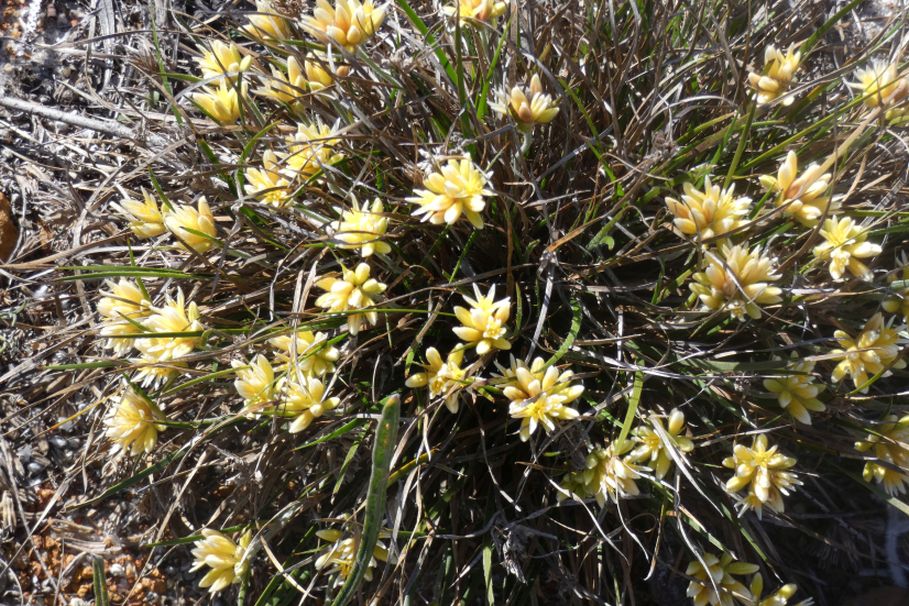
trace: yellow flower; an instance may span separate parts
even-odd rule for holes
[[[790,151],[779,169],[777,177],[763,175],[759,178],[762,185],[769,191],[779,193],[775,203],[777,207],[781,208],[784,214],[793,218],[803,225],[813,228],[828,210],[836,210],[830,204],[831,198],[827,193],[830,187],[831,173],[822,173],[822,167],[816,163],[812,163],[797,178],[798,164],[797,153]]]
[[[302,68],[297,58],[292,55],[286,61],[287,72],[271,67],[272,77],[265,86],[257,90],[258,93],[285,104],[292,105],[301,101],[307,93],[323,90],[333,83],[332,75],[318,63],[304,60]]]
[[[337,128],[327,126],[318,120],[311,124],[298,124],[296,133],[286,139],[289,152],[285,155],[284,160],[289,170],[299,174],[301,178],[308,179],[322,171],[326,167],[341,161],[344,157],[342,153],[335,152],[334,148],[339,141]]]
[[[143,396],[137,393],[131,388],[126,388],[123,393],[117,405],[110,410],[104,421],[106,429],[105,434],[115,445],[116,450],[126,452],[132,455],[151,452],[157,443],[158,433],[166,428],[158,422],[166,418],[157,407]]]
[[[505,325],[509,319],[511,308],[510,298],[506,297],[500,300],[495,301],[495,284],[491,287],[487,295],[483,296],[477,285],[473,283],[474,298],[462,295],[465,301],[470,305],[470,309],[458,306],[454,306],[454,313],[463,326],[453,328],[453,332],[469,345],[476,345],[477,355],[483,355],[494,349],[509,350],[512,346],[505,337],[506,329]]]
[[[96,305],[99,313],[105,320],[100,336],[109,337],[107,344],[118,354],[122,354],[128,351],[133,345],[133,339],[116,337],[142,333],[143,329],[140,322],[149,315],[151,305],[136,282],[122,278],[117,283],[106,279],[105,286],[109,289],[102,292],[103,296]]]
[[[793,352],[792,359],[787,366],[787,370],[791,373],[778,378],[768,378],[763,381],[763,387],[776,396],[780,406],[790,415],[804,424],[811,424],[811,412],[823,412],[827,408],[817,397],[821,390],[811,373],[814,369],[815,362],[808,360],[801,359]]]
[[[751,72],[748,76],[749,84],[755,89],[758,104],[765,104],[777,99],[786,92],[790,84],[795,81],[794,75],[800,65],[801,55],[800,51],[795,51],[794,46],[789,48],[785,55],[772,44],[765,48],[763,74]],[[791,96],[786,96],[781,103],[787,106],[795,99]]]
[[[905,100],[909,94],[909,80],[905,77],[900,77],[896,63],[883,61],[879,59],[874,59],[868,68],[857,70],[856,75],[858,82],[846,83],[850,87],[861,91],[865,105],[871,108],[880,107],[889,108]]]
[[[198,201],[196,209],[189,205],[176,205],[172,208],[165,211],[164,218],[165,227],[179,240],[181,248],[191,249],[197,253],[202,254],[209,250],[215,243],[216,230],[213,216],[206,199],[203,195]]]
[[[746,314],[755,320],[761,316],[760,306],[778,303],[781,299],[781,289],[768,283],[778,280],[781,276],[774,271],[775,259],[763,255],[761,250],[756,247],[750,251],[741,245],[731,246],[724,243],[718,252],[706,252],[706,268],[701,272],[695,273],[692,277],[694,281],[689,286],[692,292],[697,295],[706,310],[727,310],[735,319],[744,320]]]
[[[584,470],[569,473],[563,480],[562,488],[576,498],[583,499],[593,497],[602,508],[609,500],[617,503],[620,499],[641,494],[635,480],[640,478],[644,468],[623,457],[634,445],[630,440],[624,440],[621,445],[614,442],[607,447],[597,447],[586,458]],[[567,495],[561,491],[557,498],[562,501]]]
[[[687,453],[694,449],[694,444],[691,439],[683,435],[685,428],[685,418],[683,413],[677,409],[670,411],[665,428],[661,418],[655,415],[650,418],[650,426],[643,425],[636,427],[631,433],[636,446],[626,457],[629,462],[642,463],[653,469],[656,477],[661,480],[670,469],[672,464],[671,450],[681,453]]]
[[[826,219],[819,233],[825,241],[814,248],[813,252],[816,259],[820,261],[829,261],[829,271],[832,278],[837,281],[841,281],[846,270],[854,276],[864,280],[872,280],[872,272],[860,259],[870,258],[881,253],[881,246],[867,241],[868,228],[857,224],[850,217],[843,217],[839,219],[833,218]]]
[[[899,334],[892,326],[892,321],[885,325],[881,313],[877,313],[867,321],[858,337],[854,339],[846,331],[838,330],[833,333],[840,347],[831,351],[836,358],[842,358],[832,373],[833,382],[838,382],[848,375],[852,378],[854,385],[864,393],[868,390],[869,375],[874,376],[880,374],[885,377],[891,375],[891,369],[901,369],[906,367],[906,361],[899,358],[901,351]]]
[[[137,374],[137,378],[142,379],[144,385],[172,377],[176,372],[176,360],[191,353],[197,345],[201,343],[202,335],[189,334],[181,335],[136,338],[133,345],[140,351],[140,358],[134,360],[142,365]],[[177,299],[167,298],[164,307],[152,307],[152,313],[143,323],[147,333],[195,333],[203,331],[205,327],[201,322],[197,306],[193,301],[186,307],[183,291],[178,291]]]
[[[282,41],[293,37],[288,22],[283,18],[279,16],[269,0],[256,0],[256,14],[248,15],[248,24],[240,28],[245,35],[264,42]]]
[[[254,416],[275,400],[276,388],[276,382],[272,365],[264,355],[259,354],[252,361],[248,362],[233,360],[230,365],[236,370],[235,388],[240,396],[244,399],[244,413],[248,416]]]
[[[379,320],[377,311],[355,312],[375,305],[374,297],[385,291],[386,285],[370,277],[370,267],[365,263],[361,263],[353,270],[342,267],[342,277],[328,276],[320,278],[315,285],[326,292],[316,299],[316,305],[333,313],[348,312],[347,321],[347,328],[350,335],[355,335],[368,325],[375,326]]]
[[[237,542],[220,532],[210,529],[201,529],[203,539],[197,542],[192,552],[195,562],[190,570],[195,571],[207,566],[211,569],[199,583],[201,587],[208,587],[211,594],[219,592],[240,579],[248,569],[247,552],[252,536],[250,531],[245,532]]]
[[[200,108],[219,124],[233,124],[241,117],[241,97],[245,97],[245,85],[239,86],[230,83],[226,80],[221,80],[216,88],[212,87],[205,87],[203,92],[193,94],[192,99]]]
[[[365,258],[375,254],[388,254],[391,250],[390,245],[380,239],[386,234],[388,226],[388,218],[382,215],[384,208],[381,200],[376,198],[368,210],[365,203],[361,206],[354,197],[351,209],[343,211],[340,220],[332,222],[329,227],[333,233],[334,239],[340,242],[338,246],[343,249],[359,249],[361,256]]]
[[[305,375],[314,376],[322,376],[335,371],[335,364],[340,356],[339,350],[328,343],[328,334],[321,332],[314,333],[308,330],[299,330],[293,335],[283,335],[269,339],[269,344],[279,351],[277,357],[280,362],[288,362],[296,356],[295,369],[290,369],[288,373],[294,373],[297,369]]]
[[[290,433],[297,433],[306,429],[314,419],[321,417],[325,412],[334,409],[339,403],[339,397],[326,397],[326,391],[322,381],[314,377],[301,377],[299,381],[292,375],[281,382],[280,391],[282,392],[280,413],[294,418],[288,429]]]
[[[883,309],[890,313],[898,313],[902,314],[904,321],[909,323],[909,261],[904,254],[900,261],[903,268],[896,273],[891,273],[888,277],[888,281],[893,291],[893,295],[885,299],[882,304]],[[898,281],[902,281],[902,286],[893,284]]]
[[[444,361],[436,348],[430,346],[426,351],[426,364],[421,364],[423,372],[413,373],[406,381],[406,385],[411,388],[429,387],[430,397],[445,396],[445,406],[453,413],[457,413],[459,409],[459,393],[461,389],[470,384],[471,379],[466,376],[466,370],[461,368],[464,352],[463,348],[456,348],[450,352]]]
[[[490,107],[495,111],[506,116],[510,116],[517,122],[519,130],[526,132],[530,132],[535,124],[545,124],[551,122],[559,112],[559,108],[554,106],[551,96],[542,92],[542,86],[539,76],[535,74],[531,79],[529,90],[518,86],[513,87],[510,92],[504,91],[500,94],[501,100],[497,103],[489,103]]]
[[[290,181],[280,173],[280,165],[273,151],[268,150],[263,153],[263,169],[247,168],[245,175],[247,183],[243,186],[246,194],[254,197],[263,203],[278,208],[284,208],[291,200]]]
[[[752,579],[750,586],[750,590],[756,606],[787,606],[789,600],[798,590],[798,586],[792,583],[785,584],[776,591],[770,594],[766,597],[762,597],[763,591],[763,579],[761,574],[757,572]],[[810,600],[802,601],[799,606],[810,606],[813,602]]]
[[[112,204],[111,206],[129,221],[129,227],[136,236],[143,239],[158,236],[165,232],[164,222],[157,203],[151,194],[142,188],[143,201],[134,200],[128,197],[121,200],[120,204]]]
[[[505,2],[494,0],[455,0],[457,7],[447,6],[443,9],[446,14],[450,16],[457,13],[460,20],[464,23],[468,23],[472,21],[487,22],[502,15],[505,11],[507,6]]]
[[[233,43],[228,44],[216,39],[209,49],[200,48],[201,56],[196,58],[203,75],[203,79],[219,79],[223,77],[233,80],[250,66],[252,60],[252,56],[243,56],[238,46]]]
[[[866,482],[875,481],[882,485],[887,494],[893,496],[905,493],[909,477],[909,448],[905,445],[909,444],[909,415],[899,418],[895,415],[888,415],[864,440],[856,442],[855,447],[859,452],[870,452],[876,460],[866,462],[863,472],[863,476]]]
[[[422,184],[428,189],[416,189],[413,196],[405,199],[420,207],[411,214],[418,216],[423,215],[421,220],[436,224],[446,223],[453,226],[463,213],[475,228],[482,229],[483,220],[479,213],[485,208],[484,196],[493,196],[493,192],[486,188],[489,176],[476,167],[469,156],[459,159],[451,159],[437,172],[428,173]]]
[[[670,197],[665,198],[666,207],[674,217],[673,223],[675,232],[681,235],[692,236],[701,241],[724,235],[745,225],[747,221],[743,218],[749,213],[751,199],[747,197],[734,197],[734,184],[723,190],[719,185],[713,185],[709,176],[706,176],[704,192],[699,190],[690,183],[683,184],[684,194],[680,201]]]
[[[585,391],[582,385],[572,385],[573,372],[569,370],[561,372],[554,365],[546,367],[543,357],[536,357],[529,366],[522,360],[516,360],[512,356],[510,368],[504,370],[499,382],[503,387],[503,395],[510,400],[509,412],[512,418],[521,419],[520,439],[526,442],[540,424],[548,434],[555,429],[555,420],[572,420],[580,415],[577,410],[566,405],[576,400]]]
[[[384,21],[386,10],[384,6],[376,8],[371,0],[335,0],[334,9],[327,0],[317,0],[312,16],[303,17],[303,26],[313,35],[323,43],[333,41],[352,53],[357,46],[372,37]]]
[[[723,459],[723,466],[735,470],[735,475],[726,482],[726,490],[734,494],[748,487],[748,494],[740,501],[744,512],[753,508],[760,519],[764,505],[775,512],[784,512],[783,496],[789,494],[789,490],[795,486],[801,484],[794,473],[787,471],[796,464],[796,459],[777,453],[777,445],[769,448],[766,435],[762,434],[755,437],[751,448],[741,444],[735,444],[733,451],[733,456]]]
[[[694,606],[734,606],[737,600],[747,604],[751,603],[753,596],[747,587],[732,576],[750,574],[758,571],[759,567],[753,564],[736,561],[730,553],[724,553],[719,557],[710,553],[704,553],[702,559],[707,568],[697,560],[690,562],[684,574],[692,578],[687,590],[687,596],[692,598]]]
[[[315,565],[316,570],[320,571],[328,567],[329,571],[337,574],[335,581],[336,585],[342,584],[351,573],[358,545],[359,539],[352,536],[345,537],[340,531],[332,529],[316,531],[316,536],[332,544],[317,558]],[[370,560],[363,577],[367,581],[372,580],[373,570],[377,564],[377,560],[385,562],[389,558],[387,549],[382,541],[378,541],[373,551],[373,556]]]

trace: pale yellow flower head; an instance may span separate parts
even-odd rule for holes
[[[763,588],[764,582],[761,574],[757,572],[752,579],[750,586],[750,590],[756,606],[787,606],[790,598],[798,591],[797,585],[790,583],[784,585],[774,592],[763,598]],[[797,606],[812,606],[813,602],[811,599],[800,602]]]
[[[152,403],[143,396],[137,393],[132,388],[127,387],[122,394],[117,404],[111,408],[104,420],[105,434],[115,445],[115,449],[135,456],[144,453],[150,453],[157,443],[158,433],[166,428],[159,422],[165,419],[163,413]]]
[[[885,324],[881,313],[877,313],[868,320],[856,339],[842,330],[835,331],[834,335],[840,347],[832,350],[831,354],[840,360],[832,374],[833,382],[840,382],[847,374],[851,377],[856,388],[860,388],[863,393],[868,391],[867,381],[873,376],[880,374],[885,377],[890,375],[893,369],[901,369],[906,367],[906,361],[901,356],[902,342],[896,329],[892,328],[892,320]]]
[[[894,496],[904,494],[909,483],[909,432],[909,415],[899,418],[895,415],[888,415],[881,423],[873,427],[864,440],[856,442],[855,447],[859,452],[867,453],[875,458],[864,465],[863,476],[866,482],[874,481],[882,485],[887,494]]]
[[[904,322],[909,323],[909,261],[904,254],[900,260],[902,268],[888,276],[888,280],[892,290],[892,295],[887,297],[882,304],[883,309],[888,312],[901,314]],[[897,281],[902,282],[902,285],[895,285]]]
[[[823,388],[815,382],[815,378],[812,374],[815,365],[815,361],[801,359],[793,352],[791,361],[787,364],[787,371],[791,373],[778,378],[768,378],[763,381],[763,386],[777,398],[779,404],[787,413],[800,422],[809,425],[811,424],[811,412],[824,412],[827,408],[817,397]]]
[[[204,79],[215,79],[226,78],[233,80],[250,66],[253,57],[248,55],[244,56],[235,43],[227,43],[216,40],[210,43],[210,48],[199,48],[201,55],[196,58]]]
[[[433,224],[455,224],[463,214],[476,229],[483,229],[483,220],[480,214],[486,203],[484,197],[494,195],[492,191],[486,188],[489,176],[481,171],[468,156],[460,159],[451,159],[437,171],[433,171],[426,176],[423,182],[425,189],[416,189],[413,195],[405,200],[420,206],[411,214]]]
[[[777,303],[781,301],[781,289],[770,284],[782,277],[775,271],[775,259],[765,256],[759,247],[749,250],[741,245],[731,246],[724,243],[718,251],[708,252],[705,256],[706,265],[703,271],[695,273],[692,277],[693,281],[689,286],[692,292],[697,295],[704,309],[715,311],[724,310],[737,320],[744,320],[746,315],[756,319],[761,317],[761,306]]]
[[[305,29],[323,43],[335,42],[349,52],[353,52],[357,46],[371,38],[384,21],[386,10],[384,6],[376,8],[372,0],[335,0],[334,8],[327,0],[317,0],[312,16],[303,17],[303,25]]]
[[[375,326],[378,321],[378,313],[374,310],[358,312],[375,305],[375,298],[386,290],[386,285],[370,277],[370,267],[365,263],[360,263],[353,269],[342,268],[342,274],[340,278],[335,276],[327,276],[320,279],[316,282],[316,286],[325,291],[316,301],[316,305],[333,313],[354,312],[347,315],[347,330],[351,335],[355,335],[368,325]]]
[[[586,458],[584,470],[571,472],[563,478],[562,487],[566,492],[559,492],[557,499],[562,500],[569,494],[576,499],[594,498],[602,508],[608,502],[617,502],[622,499],[641,494],[636,482],[646,470],[643,466],[637,464],[624,457],[633,446],[631,440],[625,440],[620,444],[614,442],[607,447],[596,447]]]
[[[506,3],[500,0],[453,0],[455,6],[446,6],[443,10],[449,16],[457,14],[462,23],[478,22],[489,23],[504,13],[507,7]]]
[[[205,197],[201,196],[198,201],[196,209],[189,205],[176,205],[164,212],[164,221],[167,228],[179,241],[179,245],[185,249],[191,249],[197,253],[203,254],[216,244],[216,229],[212,213]]]
[[[239,87],[223,78],[216,87],[210,86],[203,88],[204,92],[193,93],[192,98],[194,102],[218,123],[223,125],[236,123],[241,115],[241,98],[245,96],[245,84]]]
[[[539,76],[535,74],[531,79],[529,87],[514,86],[510,91],[501,91],[499,102],[489,104],[493,110],[503,115],[511,117],[517,124],[519,129],[524,132],[530,132],[536,124],[545,124],[551,122],[559,112],[559,108],[554,104],[551,96],[543,93],[542,85]]]
[[[320,417],[326,412],[336,408],[340,401],[338,397],[327,397],[326,389],[322,381],[315,377],[302,376],[299,380],[292,374],[281,382],[280,388],[281,396],[279,412],[283,415],[293,418],[287,430],[291,433],[297,433],[309,427],[313,420]]]
[[[133,280],[121,278],[116,282],[106,279],[104,284],[107,290],[101,292],[104,296],[97,303],[97,309],[100,315],[111,320],[122,320],[126,318],[146,317],[151,304],[137,283]]]
[[[249,362],[234,360],[230,364],[235,369],[236,377],[234,384],[235,388],[244,401],[244,414],[248,416],[255,416],[267,407],[271,407],[276,398],[277,384],[272,365],[264,355],[259,354]]]
[[[137,379],[142,379],[144,385],[168,379],[174,375],[182,364],[176,361],[192,352],[201,342],[202,338],[201,334],[172,335],[167,336],[138,338],[134,340],[134,346],[140,353],[140,358],[132,360],[142,365],[137,373]],[[152,312],[143,324],[147,333],[199,333],[205,329],[201,321],[197,305],[193,301],[186,305],[182,291],[178,291],[177,299],[167,298],[164,305],[160,307],[152,307]]]
[[[411,374],[406,381],[406,385],[411,388],[428,387],[431,398],[444,397],[445,406],[453,413],[457,413],[459,409],[459,399],[460,391],[471,383],[472,379],[466,376],[466,370],[461,367],[465,350],[459,347],[452,350],[444,361],[436,348],[430,346],[426,351],[426,363],[421,365],[424,371]]]
[[[141,323],[150,313],[151,304],[135,281],[122,278],[117,282],[105,280],[106,291],[102,291],[103,295],[97,305],[98,312],[104,319],[101,336],[109,337],[107,343],[117,354],[123,354],[133,347],[133,339],[116,337],[142,333],[144,330]]]
[[[805,226],[810,227],[816,226],[820,218],[830,211],[836,210],[836,206],[831,206],[831,198],[828,192],[830,187],[831,173],[822,173],[822,167],[816,163],[812,163],[798,176],[798,155],[793,151],[789,151],[786,158],[779,168],[777,177],[765,175],[760,176],[760,182],[769,191],[778,193],[775,203],[777,207],[782,208],[782,212]]]
[[[345,536],[342,532],[332,529],[326,529],[315,532],[318,538],[331,543],[316,560],[315,567],[318,572],[325,569],[336,576],[333,584],[340,585],[345,581],[352,571],[359,540],[356,536]],[[387,561],[388,557],[387,549],[382,541],[377,541],[373,554],[364,573],[364,579],[368,581],[372,580],[373,570],[376,566],[378,561]]]
[[[470,307],[469,309],[458,306],[454,306],[454,313],[462,325],[452,329],[455,334],[469,345],[476,345],[477,355],[483,355],[494,349],[507,350],[511,348],[511,344],[505,337],[507,329],[506,324],[510,316],[511,306],[510,297],[495,301],[495,285],[491,286],[488,294],[483,295],[476,284],[473,284],[474,298],[463,295],[464,300]]]
[[[813,253],[817,260],[823,262],[829,261],[829,271],[832,278],[837,281],[842,280],[846,271],[858,278],[865,280],[871,280],[873,276],[870,268],[859,259],[869,259],[883,252],[880,246],[867,241],[868,233],[868,228],[858,224],[852,219],[848,217],[826,219],[820,231],[820,235],[824,238],[824,242],[814,248]]]
[[[775,100],[784,95],[795,79],[794,75],[800,65],[801,57],[800,51],[794,50],[794,46],[789,48],[785,54],[773,45],[768,45],[765,50],[763,72],[760,74],[752,72],[748,75],[749,83],[756,92],[756,99],[759,104],[765,104]],[[794,101],[791,95],[783,98],[782,103],[788,106]]]
[[[161,213],[157,203],[153,196],[142,187],[141,192],[144,200],[138,201],[127,197],[122,199],[119,204],[113,203],[112,207],[129,221],[129,227],[136,236],[144,239],[159,236],[166,231]]]
[[[679,234],[692,237],[701,241],[724,235],[745,225],[751,202],[749,197],[734,197],[734,184],[725,189],[713,184],[708,175],[705,179],[705,188],[702,192],[690,183],[685,183],[683,187],[684,193],[680,200],[669,197],[665,199],[666,206],[674,217],[673,221],[674,231]]]
[[[333,75],[318,62],[305,60],[302,66],[295,56],[291,55],[286,62],[286,71],[271,67],[272,76],[263,87],[259,88],[256,92],[279,102],[291,105],[301,102],[308,94],[326,89],[333,83]],[[346,68],[339,68],[339,72],[346,72]]]
[[[264,42],[278,42],[289,39],[293,36],[289,23],[278,14],[269,0],[256,0],[256,13],[248,15],[248,24],[240,28],[245,35]]]
[[[371,206],[367,207],[366,203],[361,204],[354,198],[350,209],[342,211],[340,220],[332,222],[329,227],[335,240],[339,242],[338,247],[343,249],[358,250],[361,256],[365,258],[375,254],[387,254],[392,251],[390,245],[382,240],[388,230],[388,218],[383,216],[384,208],[382,201],[378,198],[374,199]]]
[[[195,571],[205,567],[211,568],[199,583],[200,587],[208,587],[211,594],[217,593],[225,589],[233,583],[238,582],[248,569],[249,564],[246,557],[252,535],[250,531],[245,532],[236,542],[226,535],[218,531],[210,529],[204,529],[200,531],[204,539],[197,541],[192,553],[195,562],[190,570]]]
[[[283,208],[292,200],[289,180],[280,172],[281,166],[272,150],[266,150],[263,154],[262,168],[248,168],[245,173],[246,181],[243,188],[246,194],[255,198],[262,203],[277,208]]]
[[[856,71],[857,82],[846,83],[852,88],[859,90],[866,106],[872,108],[879,107],[890,108],[906,100],[909,95],[909,78],[900,74],[896,63],[875,59],[869,67]]]
[[[710,553],[703,553],[702,559],[706,567],[697,560],[690,562],[684,574],[692,578],[687,590],[687,596],[691,598],[694,606],[733,606],[740,603],[751,604],[753,597],[751,591],[734,577],[758,572],[759,567],[753,564],[736,561],[731,554],[725,552],[719,557]]]
[[[329,337],[328,333],[310,331],[304,329],[296,332],[293,336],[289,334],[271,338],[268,343],[278,350],[277,359],[290,367],[290,361],[296,357],[296,363],[288,369],[288,373],[300,372],[305,375],[318,377],[334,372],[336,363],[340,356],[339,350],[328,343]]]
[[[796,460],[777,452],[777,445],[768,448],[768,441],[765,434],[756,435],[751,448],[741,444],[735,444],[733,451],[733,456],[723,459],[723,466],[735,470],[735,475],[726,482],[726,490],[733,495],[744,489],[749,490],[740,502],[743,512],[753,508],[760,518],[764,505],[774,512],[784,512],[783,496],[789,494],[790,490],[801,483],[793,472],[787,471],[796,464]]]
[[[284,155],[284,162],[288,169],[304,179],[309,179],[329,166],[338,163],[344,158],[343,154],[334,150],[340,141],[337,127],[329,127],[317,119],[314,123],[299,123],[296,132],[291,136],[287,137],[288,152]]]
[[[644,464],[651,468],[658,479],[665,477],[672,465],[673,460],[670,451],[674,451],[678,454],[690,452],[694,447],[692,440],[684,435],[686,427],[684,414],[679,409],[672,409],[664,425],[662,418],[656,415],[651,416],[649,424],[637,426],[632,432],[632,438],[635,444],[634,449],[626,457],[629,462]]]
[[[574,374],[571,370],[560,371],[555,365],[547,367],[543,358],[537,356],[529,366],[525,361],[512,358],[510,368],[504,370],[498,382],[502,387],[503,395],[510,400],[509,411],[512,418],[521,419],[521,425],[519,434],[522,441],[527,441],[540,425],[548,434],[556,429],[556,421],[577,419],[579,412],[568,405],[580,397],[584,390],[582,385],[571,384]]]

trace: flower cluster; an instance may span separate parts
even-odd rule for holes
[[[163,414],[148,397],[132,388],[125,388],[117,404],[111,408],[104,420],[105,428],[105,435],[115,444],[115,450],[125,452],[135,456],[144,453],[148,454],[152,452],[157,443],[159,432],[164,431],[164,426],[160,423],[164,418]]]
[[[854,338],[843,330],[835,331],[834,336],[840,346],[831,352],[839,361],[832,374],[833,382],[839,382],[847,375],[851,377],[855,388],[867,393],[870,376],[889,376],[893,369],[906,368],[906,361],[900,358],[901,350],[901,340],[897,331],[889,324],[885,324],[881,313],[877,313],[866,322],[861,332]]]
[[[704,191],[700,191],[691,183],[684,183],[683,188],[684,193],[680,200],[670,197],[664,199],[668,210],[674,216],[673,223],[674,229],[678,234],[692,237],[701,242],[725,235],[744,226],[750,209],[751,199],[747,197],[735,197],[733,184],[724,189],[713,183],[708,175],[705,179]]]
[[[816,163],[811,163],[799,176],[797,154],[793,151],[789,151],[776,176],[764,175],[760,176],[760,182],[768,190],[778,194],[774,203],[780,208],[784,214],[793,218],[806,227],[817,226],[818,220],[836,207],[831,204],[831,198],[828,193],[832,174],[823,172],[823,168]]]
[[[763,73],[752,72],[748,74],[748,82],[756,92],[756,99],[759,104],[766,104],[782,97],[782,105],[791,105],[795,98],[790,95],[784,96],[795,78],[795,73],[799,68],[801,60],[801,52],[790,47],[785,54],[773,45],[769,45],[765,48]]]
[[[811,424],[811,412],[824,412],[827,408],[817,397],[821,391],[822,387],[816,383],[815,378],[812,374],[816,363],[810,360],[798,359],[793,353],[793,358],[787,366],[788,374],[780,377],[768,378],[763,381],[763,386],[776,397],[780,406],[789,414],[800,422],[809,425]]]
[[[584,390],[583,386],[572,384],[574,373],[570,370],[560,371],[554,366],[547,366],[543,358],[537,356],[529,366],[523,360],[516,360],[512,356],[510,368],[504,369],[497,382],[502,388],[502,394],[510,400],[509,411],[511,417],[522,420],[519,434],[522,441],[527,441],[539,425],[548,433],[555,431],[555,420],[573,420],[579,416],[579,412],[568,405],[580,397]]]
[[[222,532],[207,528],[199,531],[203,538],[197,542],[192,554],[195,560],[191,571],[195,571],[206,567],[210,569],[199,583],[201,587],[208,587],[210,593],[214,594],[237,582],[246,574],[249,564],[247,557],[247,551],[251,541],[252,535],[250,531],[243,533],[236,542]]]
[[[829,261],[829,273],[834,280],[842,280],[846,271],[858,278],[871,281],[872,273],[869,267],[863,263],[861,259],[871,258],[881,253],[881,246],[867,241],[868,233],[868,228],[857,224],[850,217],[828,218],[820,229],[820,234],[825,241],[815,247],[813,252],[816,259],[823,262]]]
[[[359,541],[357,537],[345,535],[340,531],[333,529],[324,529],[316,532],[316,536],[330,544],[317,559],[315,563],[316,570],[327,569],[335,573],[335,584],[341,584],[349,577],[352,570]],[[373,554],[364,573],[364,580],[372,580],[372,573],[378,561],[387,561],[389,555],[387,549],[382,541],[378,541],[374,549]]]
[[[635,427],[632,431],[632,438],[635,443],[635,447],[627,456],[628,461],[634,463],[641,463],[651,468],[656,478],[663,479],[672,466],[673,454],[680,457],[680,453],[690,453],[694,447],[693,441],[684,435],[686,427],[685,416],[679,409],[673,409],[668,416],[665,425],[662,418],[656,415],[651,416],[649,423]]]
[[[331,313],[340,313],[346,315],[347,330],[352,335],[357,335],[359,331],[369,326],[375,326],[378,321],[378,312],[374,310],[360,311],[375,306],[375,298],[386,290],[386,285],[370,277],[371,268],[368,264],[360,262],[353,270],[342,266],[341,276],[327,275],[317,281],[316,286],[326,292],[316,299],[316,305]]]
[[[909,415],[899,418],[895,415],[888,415],[882,422],[874,427],[864,439],[856,442],[855,447],[859,452],[868,453],[874,457],[864,465],[863,476],[866,482],[874,481],[883,485],[884,490],[891,496],[905,493],[909,478],[909,438]]]
[[[690,289],[699,299],[705,309],[713,311],[725,311],[738,320],[744,320],[746,315],[754,319],[761,318],[761,307],[781,302],[781,289],[770,284],[781,277],[775,270],[775,259],[765,256],[759,248],[748,249],[740,245],[731,246],[724,243],[717,252],[708,252],[705,256],[705,266],[703,270],[694,274]]]
[[[433,224],[455,224],[463,214],[476,229],[482,229],[484,224],[480,213],[485,207],[485,197],[492,196],[493,192],[487,189],[489,176],[481,171],[468,156],[460,159],[451,159],[437,171],[430,172],[424,179],[423,184],[426,189],[417,189],[412,197],[406,199],[420,207],[411,214]]]
[[[551,96],[543,93],[542,85],[539,76],[534,74],[527,89],[516,85],[509,91],[502,91],[498,102],[490,103],[490,108],[503,115],[511,117],[517,124],[519,130],[523,132],[530,132],[536,124],[546,124],[552,121],[558,113],[559,109],[554,103]]]
[[[636,481],[646,471],[644,467],[631,461],[625,456],[633,449],[634,443],[627,439],[620,443],[613,442],[607,446],[596,447],[586,457],[583,469],[571,472],[563,478],[562,487],[565,491],[557,496],[560,500],[570,495],[578,499],[594,498],[601,508],[608,502],[617,502],[622,499],[641,494]]]
[[[761,517],[764,505],[776,512],[784,511],[783,497],[795,486],[801,484],[793,472],[787,471],[796,464],[796,460],[778,452],[776,445],[769,447],[766,434],[755,436],[751,448],[739,443],[733,447],[733,455],[723,460],[723,466],[735,470],[735,475],[726,482],[726,490],[734,494],[748,488],[748,494],[740,500],[743,511],[753,509]]]

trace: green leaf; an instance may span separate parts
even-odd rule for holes
[[[331,606],[346,606],[361,583],[371,561],[385,514],[387,494],[387,484],[390,466],[397,442],[397,435],[400,416],[400,395],[393,394],[385,400],[377,427],[372,457],[372,466],[366,501],[366,511],[363,526],[363,530],[357,545],[357,550],[351,571],[340,591],[333,601]]]

